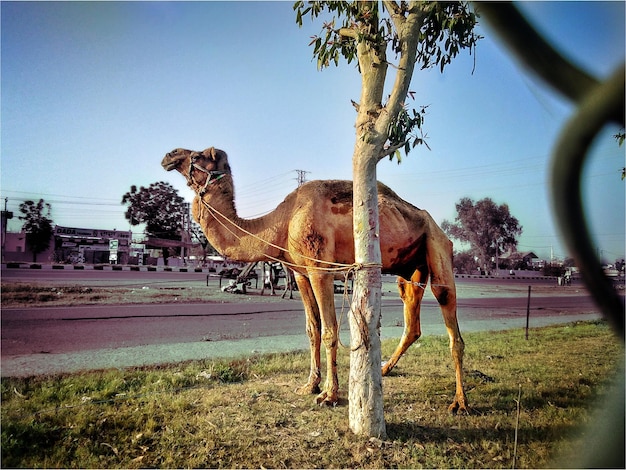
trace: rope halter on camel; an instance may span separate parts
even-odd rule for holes
[[[194,169],[206,174],[207,176],[204,184],[198,193],[201,198],[207,191],[209,186],[210,185],[224,177],[227,172],[226,171],[216,170],[209,171],[196,163],[200,156],[196,151],[190,158],[190,164],[187,178],[190,184],[194,184],[200,186],[200,184],[194,179],[193,174]]]

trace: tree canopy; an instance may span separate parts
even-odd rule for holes
[[[142,186],[138,189],[133,185],[128,193],[124,194],[121,203],[128,206],[124,217],[133,225],[146,224],[146,234],[153,237],[174,240],[181,240],[181,230],[186,210],[184,200],[173,186],[165,182],[151,183],[148,188]]]
[[[23,215],[18,218],[24,221],[22,229],[26,233],[25,240],[27,248],[33,253],[33,262],[36,262],[38,254],[48,249],[53,233],[52,221],[50,217],[51,206],[42,199],[36,203],[30,200],[20,204],[19,210]]]
[[[385,1],[381,2],[345,1],[297,1],[294,5],[297,24],[301,26],[304,17],[319,18],[326,10],[333,16],[323,24],[321,35],[312,36],[311,44],[319,70],[333,65],[338,66],[342,57],[348,64],[356,61],[363,80],[363,90],[361,103],[352,103],[362,116],[366,114],[384,141],[384,148],[379,151],[378,160],[385,157],[401,159],[401,148],[407,155],[414,146],[426,143],[421,130],[426,107],[409,111],[405,101],[407,95],[414,99],[416,93],[408,90],[415,64],[424,69],[438,66],[441,71],[464,49],[473,51],[480,37],[473,31],[478,18],[465,2],[401,2]],[[384,99],[386,74],[389,64],[396,70],[396,80],[388,99]],[[387,59],[388,54],[394,55],[394,62]]]
[[[522,228],[517,218],[511,215],[507,204],[498,205],[490,198],[485,198],[475,202],[470,197],[461,199],[456,205],[457,216],[454,223],[445,220],[441,225],[442,229],[452,238],[469,243],[472,251],[480,260],[482,267],[491,265],[491,259],[508,250],[517,248],[517,238],[522,232]]]

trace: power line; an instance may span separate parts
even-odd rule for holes
[[[81,199],[97,201],[109,201],[108,203],[112,205],[119,205],[121,200],[116,199],[104,198],[97,198],[85,196],[77,196],[63,195],[47,193],[41,193],[33,191],[25,191],[11,190],[3,189],[1,193],[9,193],[29,195],[35,195],[37,196],[22,198],[25,200],[36,198],[49,197],[55,197],[73,199]],[[103,205],[104,203],[98,203]],[[116,201],[115,203],[112,201]]]

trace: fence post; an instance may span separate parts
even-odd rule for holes
[[[526,318],[525,339],[528,340],[529,326],[530,305],[531,293],[531,287],[529,284],[528,288],[527,307]]]

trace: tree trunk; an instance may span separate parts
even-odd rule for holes
[[[379,215],[376,167],[387,136],[387,127],[381,133],[375,126],[380,117],[387,67],[384,45],[377,47],[366,41],[358,41],[357,49],[362,85],[359,107],[356,123],[356,139],[353,157],[353,227],[355,246],[355,262],[358,266],[355,276],[354,292],[350,318],[351,349],[349,385],[349,422],[351,430],[358,435],[381,438],[387,438],[383,410],[380,331],[381,303],[381,256],[379,234]],[[369,5],[364,1],[363,6]]]
[[[349,389],[349,421],[351,430],[357,434],[371,437],[386,438],[386,431],[383,412],[380,329],[381,311],[381,289],[382,281],[376,165],[382,157],[384,145],[388,138],[389,127],[399,113],[407,93],[414,67],[419,29],[419,10],[415,10],[406,20],[402,13],[391,14],[403,45],[395,82],[386,105],[382,105],[387,68],[386,53],[386,42],[376,45],[367,41],[357,41],[357,53],[362,82],[361,96],[356,123],[356,140],[353,158],[353,214],[355,249],[355,261],[358,266],[355,278],[355,289],[350,318],[351,348]],[[395,7],[389,3],[388,8],[392,13]],[[360,4],[367,7],[367,2]]]
[[[381,361],[380,323],[381,313],[381,256],[379,238],[379,219],[377,197],[376,158],[369,158],[368,151],[357,144],[353,161],[353,169],[354,181],[353,185],[354,209],[353,214],[355,241],[355,261],[360,267],[356,270],[353,301],[350,318],[351,346],[349,388],[349,421],[351,430],[356,434],[385,439],[386,431],[383,410],[383,399]]]

